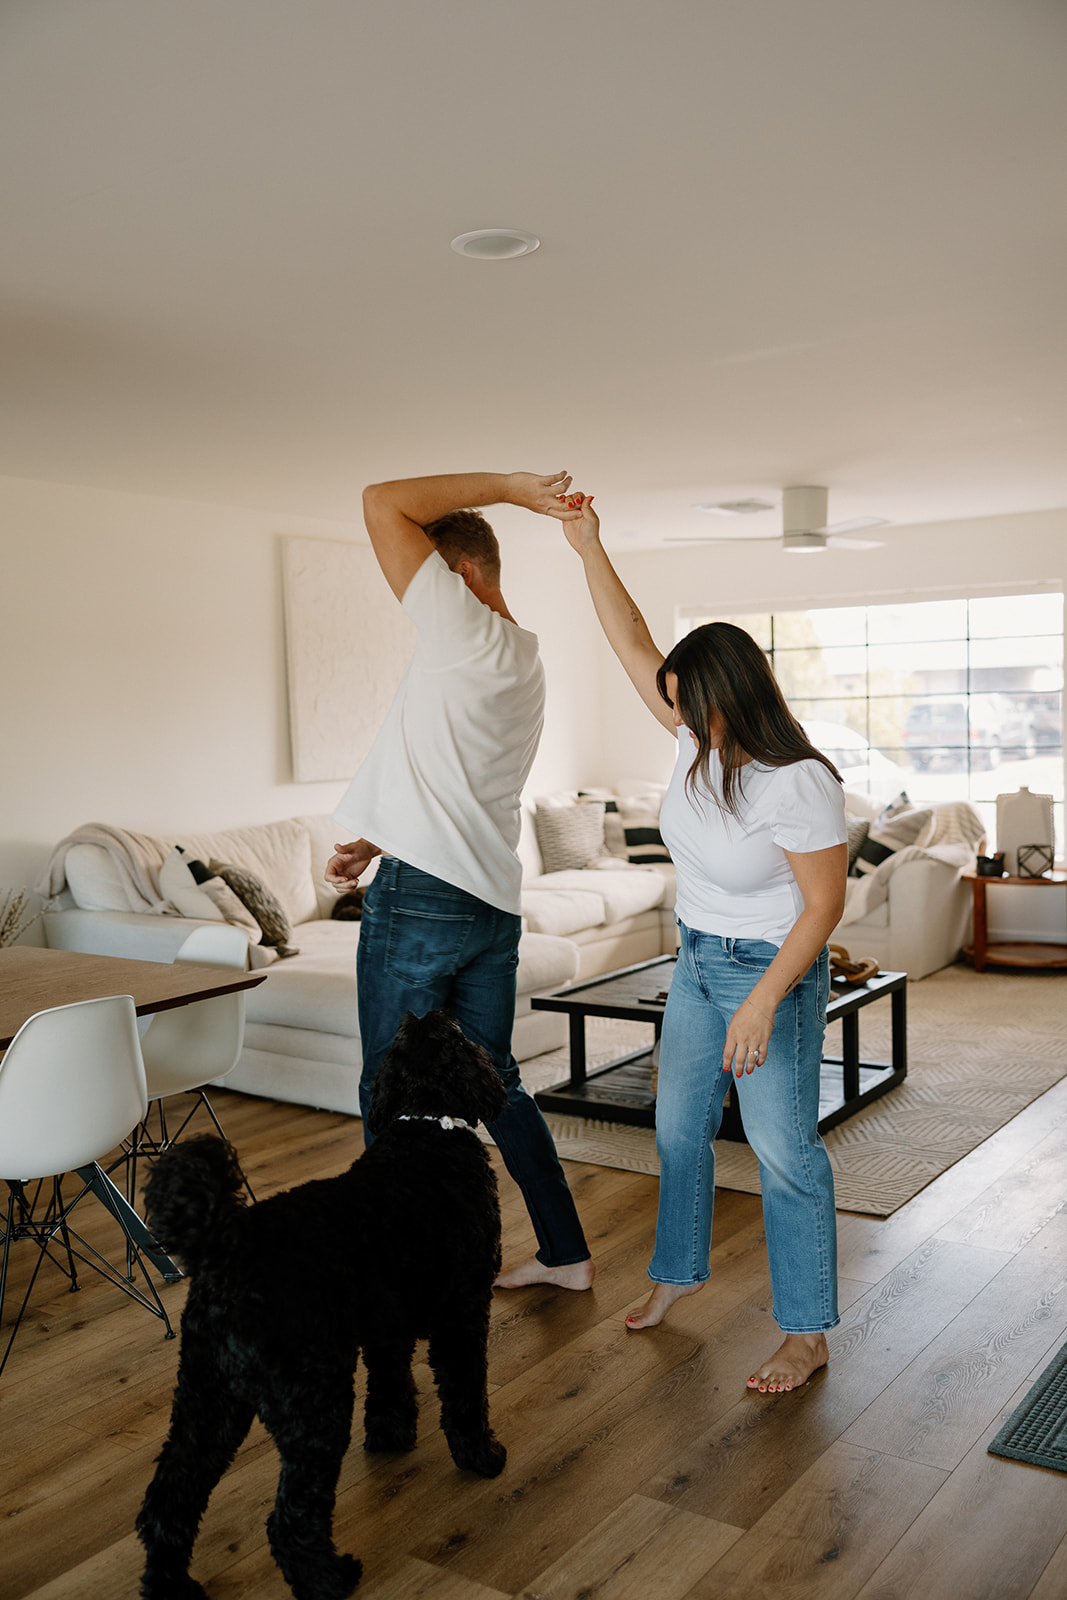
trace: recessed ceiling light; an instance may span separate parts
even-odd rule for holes
[[[726,516],[755,514],[773,509],[773,504],[754,499],[736,501],[711,504],[697,504],[693,508],[705,513]]]
[[[508,259],[532,253],[539,247],[540,241],[538,237],[523,230],[503,228],[473,230],[451,239],[451,249],[457,253],[470,258],[493,260]]]

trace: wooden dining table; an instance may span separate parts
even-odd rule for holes
[[[265,981],[266,973],[192,962],[163,963],[26,946],[0,948],[0,1052],[7,1048],[23,1024],[37,1012],[70,1003],[116,995],[131,995],[139,1017],[249,988]],[[142,1219],[98,1164],[77,1169],[79,1176],[134,1237],[136,1243],[169,1283],[182,1277],[177,1265],[162,1251]]]

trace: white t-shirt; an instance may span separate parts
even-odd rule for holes
[[[520,799],[542,731],[545,689],[537,637],[498,615],[475,597],[436,551],[418,569],[404,593],[402,606],[417,628],[417,646],[376,740],[333,815],[337,821],[399,859],[472,894],[500,910],[520,913],[521,866],[515,853],[520,831]]]
[[[677,762],[661,808],[660,827],[677,872],[676,912],[680,920],[692,929],[725,937],[763,940],[780,947],[803,909],[803,899],[784,852],[808,853],[847,842],[842,786],[822,763],[810,758],[778,769],[751,762],[740,771],[739,817],[724,814],[711,796],[698,785],[693,804],[684,785],[696,748],[687,729],[679,729]],[[721,799],[722,769],[718,751],[712,752],[709,771],[714,789]]]

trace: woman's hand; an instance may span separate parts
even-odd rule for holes
[[[729,1073],[732,1069],[736,1077],[751,1073],[765,1062],[775,1018],[761,1010],[757,1001],[750,995],[738,1008],[731,1019],[727,1033],[723,1057],[723,1071]]]
[[[567,540],[579,554],[599,541],[599,518],[592,505],[593,497],[577,491],[572,491],[559,497],[572,520],[564,521],[563,528]]]

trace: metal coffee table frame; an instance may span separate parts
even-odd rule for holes
[[[532,1008],[564,1013],[569,1020],[571,1080],[534,1094],[543,1111],[654,1127],[654,1097],[651,1087],[653,1051],[646,1048],[629,1053],[591,1071],[587,1070],[585,1022],[591,1016],[652,1023],[656,1042],[661,1032],[666,991],[675,965],[674,957],[659,957],[553,993],[532,997]],[[819,1132],[827,1131],[900,1084],[907,1077],[906,973],[881,971],[867,983],[848,990],[835,987],[828,1006],[828,1021],[842,1023],[842,1055],[824,1057]],[[891,1006],[891,1061],[870,1062],[860,1059],[859,1012],[867,1006],[888,996]],[[727,1096],[719,1138],[746,1139],[733,1090]]]

